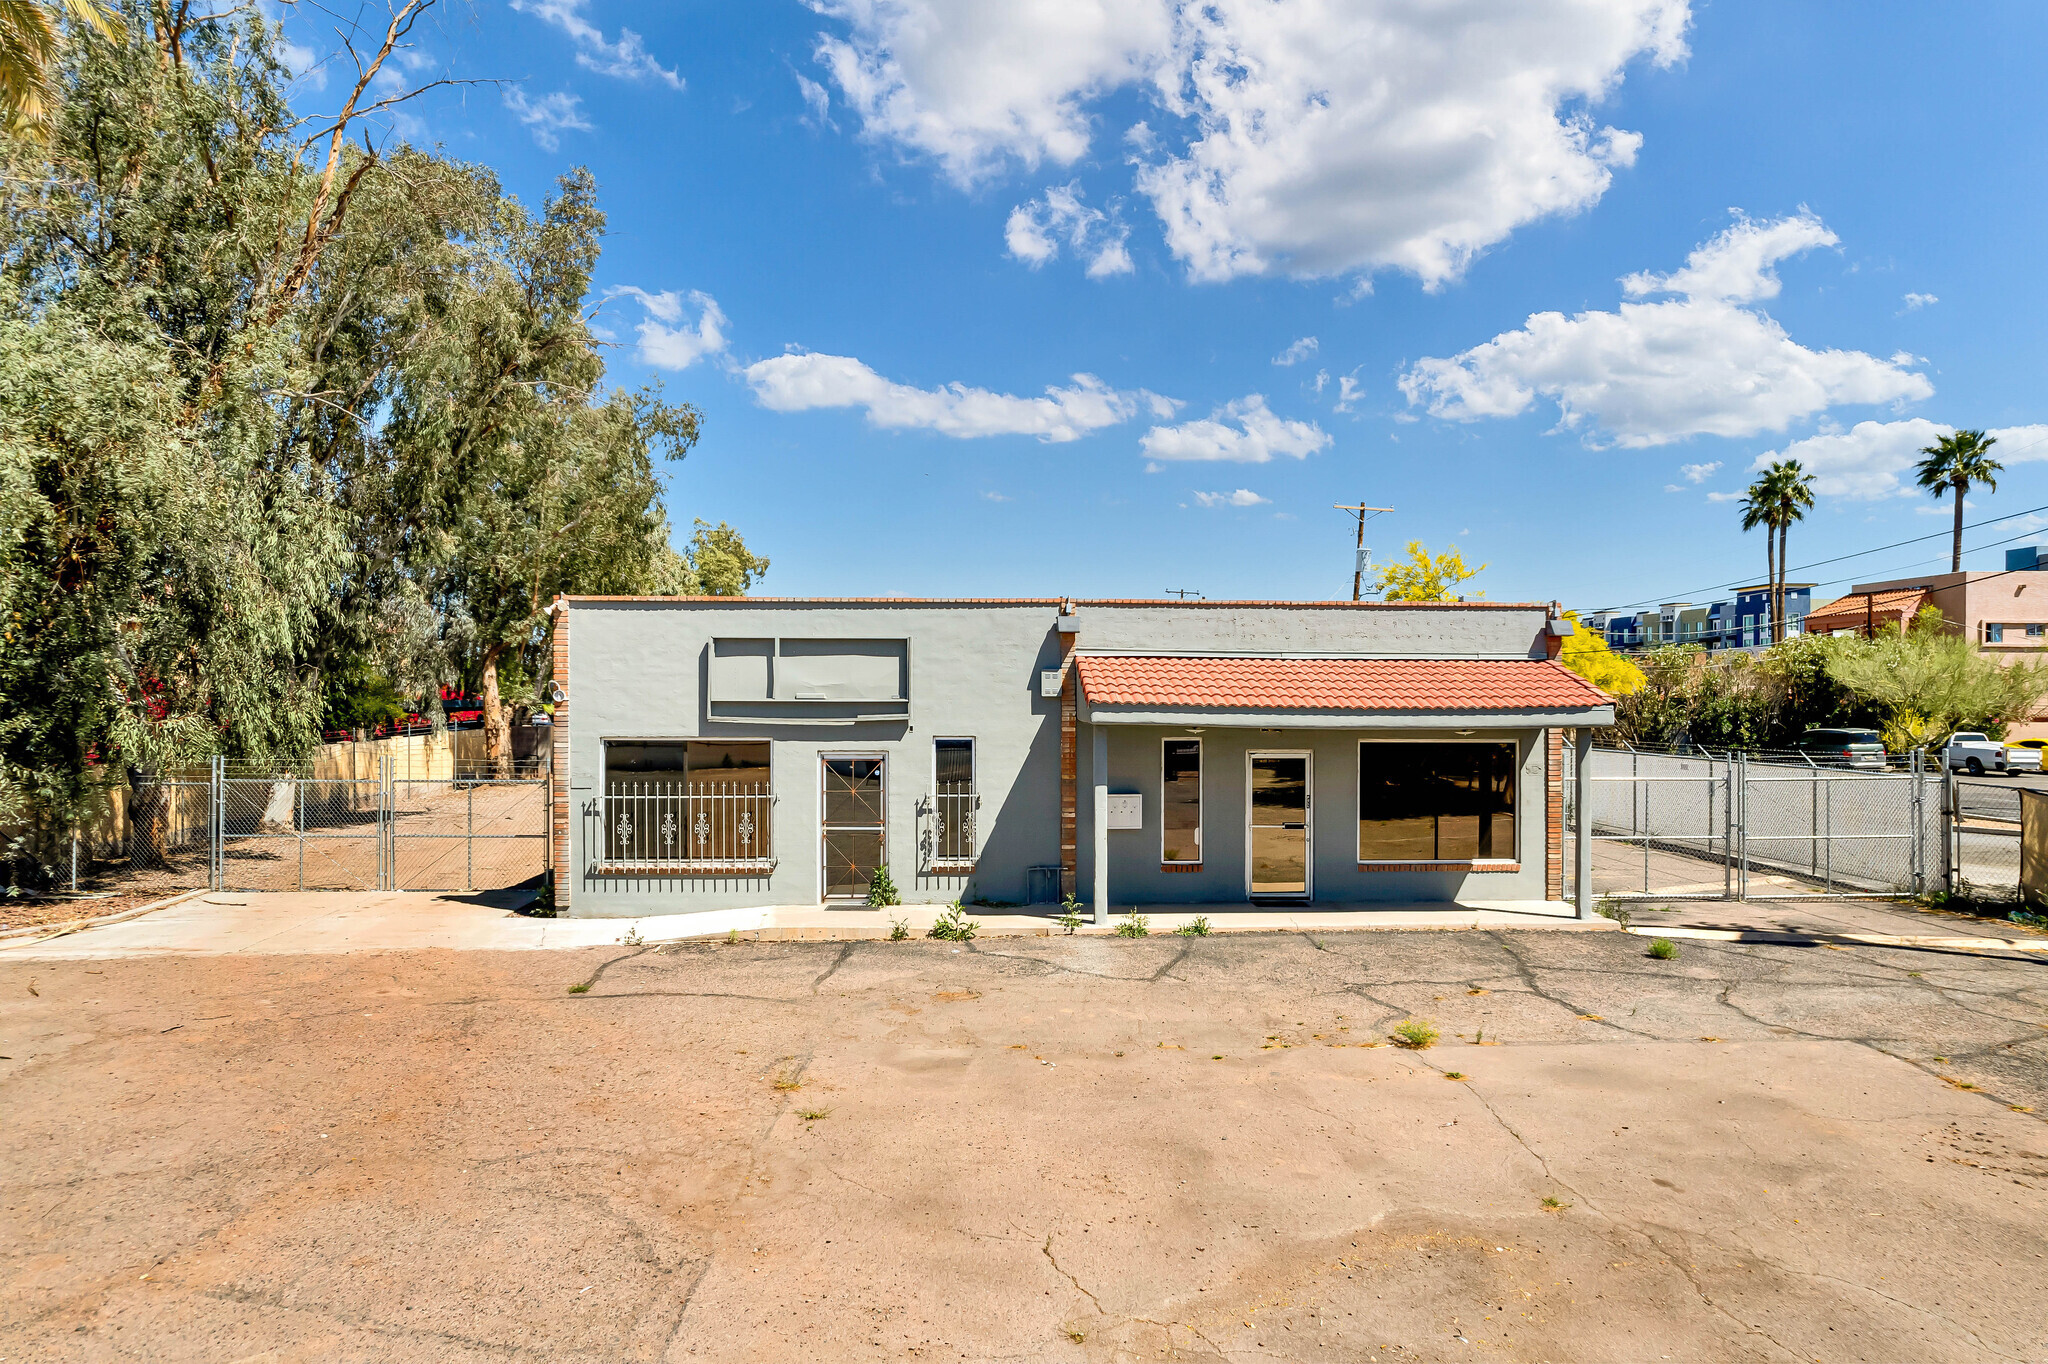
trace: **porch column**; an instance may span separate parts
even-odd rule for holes
[[[1093,874],[1093,921],[1098,927],[1109,924],[1109,845],[1108,830],[1109,806],[1107,730],[1100,723],[1092,725],[1093,822],[1092,826]]]
[[[1576,917],[1583,920],[1592,918],[1590,808],[1588,780],[1593,731],[1590,727],[1575,730],[1574,746],[1575,827],[1574,832],[1574,885]]]

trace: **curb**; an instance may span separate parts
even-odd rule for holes
[[[1984,937],[1948,937],[1850,933],[1802,933],[1774,930],[1731,930],[1676,927],[1650,928],[1632,926],[1625,931],[1643,937],[1807,946],[1822,945],[2029,951],[2048,951],[2048,939],[2015,940]]]
[[[1207,936],[1285,933],[1318,935],[1394,932],[1531,931],[1617,932],[1619,927],[1605,921],[1566,920],[1554,923],[1466,924],[1378,924],[1333,926],[1289,924],[1213,927]],[[760,942],[891,941],[887,927],[804,925],[683,933],[645,939],[649,943],[721,941]],[[1063,937],[1115,938],[1115,929],[1088,925],[1071,934],[1056,931],[1059,925],[1050,923],[1028,929],[982,926],[974,940]],[[1183,936],[1166,927],[1146,935],[1155,938]],[[910,940],[927,941],[927,934],[912,932]]]
[[[113,914],[63,923],[39,925],[0,931],[0,951],[20,940],[32,938],[41,941],[95,927],[123,922],[212,892],[210,888],[199,888]]]

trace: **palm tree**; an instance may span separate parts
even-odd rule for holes
[[[1770,642],[1779,643],[1784,639],[1786,584],[1789,569],[1788,536],[1790,524],[1803,518],[1805,509],[1813,507],[1813,476],[1805,472],[1797,460],[1784,460],[1771,465],[1747,491],[1742,505],[1744,531],[1765,527],[1769,580]]]
[[[0,0],[0,123],[15,134],[41,138],[56,100],[55,69],[62,36],[58,22],[58,11],[110,41],[125,41],[125,27],[112,13],[110,0]]]
[[[1939,500],[1947,490],[1953,489],[1955,498],[1952,572],[1961,572],[1964,505],[1966,494],[1973,483],[1996,491],[1996,474],[2002,472],[2002,464],[1990,458],[1987,452],[1997,441],[1978,430],[1958,430],[1919,452],[1927,457],[1917,465],[1917,482]]]

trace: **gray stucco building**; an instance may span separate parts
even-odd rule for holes
[[[886,865],[905,902],[1053,903],[1071,891],[1100,914],[1110,905],[1559,899],[1562,883],[1561,738],[1564,730],[1613,723],[1610,699],[1553,660],[1568,624],[1540,604],[568,597],[556,602],[554,873],[559,910],[584,917],[862,900],[876,867]]]

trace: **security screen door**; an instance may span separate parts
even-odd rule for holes
[[[822,879],[826,899],[866,899],[873,874],[884,863],[886,842],[885,760],[880,756],[826,755],[822,757],[821,792]]]
[[[1252,897],[1306,898],[1309,894],[1310,838],[1309,834],[1310,762],[1307,753],[1251,753],[1250,761],[1249,847],[1249,892]]]

